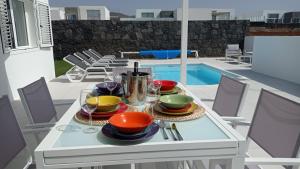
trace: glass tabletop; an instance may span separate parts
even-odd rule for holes
[[[177,127],[179,131],[183,137],[185,141],[192,141],[207,140],[209,141],[223,139],[230,139],[206,114],[204,116],[198,119],[189,121],[181,122],[176,122]],[[90,146],[113,145],[123,145],[127,143],[110,139],[103,135],[101,131],[102,126],[99,126],[99,132],[91,134],[84,133],[82,130],[76,131],[63,131],[56,141],[52,147],[55,148],[73,147],[80,146]],[[171,136],[168,130],[166,130],[169,137],[168,141],[163,139],[162,131],[160,129],[151,139],[141,144],[155,143],[162,142],[169,142],[173,141]],[[70,122],[71,125],[79,126],[83,129],[88,126],[77,122],[73,118]]]

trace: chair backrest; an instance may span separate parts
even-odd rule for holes
[[[260,94],[251,126],[249,130],[248,136],[254,141],[262,148],[273,157],[284,158],[296,158],[299,150],[300,140],[300,103],[295,102],[266,90],[262,89]]]
[[[0,97],[0,134],[1,138],[0,145],[0,169],[5,168],[6,165],[15,157],[26,147],[26,143],[23,137],[22,133],[15,116],[14,112],[7,96],[2,96],[4,97]]]
[[[92,58],[96,61],[98,61],[100,58],[96,55],[90,51],[89,50],[85,50],[81,53],[83,53],[88,56]]]
[[[119,74],[119,75],[123,73],[127,73],[129,71],[133,72],[134,70],[134,68],[113,68],[113,73],[115,74]],[[152,69],[150,68],[139,68],[139,71],[142,72],[146,72],[150,74],[151,76],[152,72]]]
[[[212,109],[220,115],[223,116],[237,116],[239,111],[241,107],[241,104],[243,100],[245,93],[247,84],[238,81],[238,80],[222,75],[221,79],[214,102],[213,107]]]
[[[65,61],[73,65],[78,67],[79,68],[83,70],[86,70],[89,66],[87,65],[81,60],[77,57],[73,55],[70,54],[65,57],[64,58]]]
[[[101,58],[103,57],[100,53],[93,49],[89,49],[89,51],[90,51],[96,55]]]
[[[239,45],[240,44],[228,44],[227,46],[227,50],[240,50]]]
[[[56,114],[57,115],[52,99],[46,83],[44,78],[43,77],[38,80],[22,88],[18,89],[19,94],[24,107],[29,117],[29,120],[31,120],[31,123],[46,123],[50,122],[53,118],[57,118]]]
[[[74,55],[75,56],[80,58],[86,62],[91,65],[94,63],[90,58],[90,57],[86,55],[79,52],[75,52]]]

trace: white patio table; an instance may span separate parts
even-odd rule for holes
[[[109,141],[101,133],[100,129],[99,133],[91,134],[86,134],[81,131],[75,131],[71,132],[65,131],[59,131],[53,128],[35,150],[35,156],[36,164],[38,169],[51,169],[109,165],[130,164],[134,168],[134,163],[193,160],[212,159],[229,159],[230,163],[229,168],[236,169],[240,169],[244,167],[245,150],[246,144],[245,138],[238,133],[224,121],[213,111],[208,107],[199,99],[186,89],[183,85],[179,83],[179,87],[186,91],[186,94],[192,96],[197,104],[202,105],[206,110],[206,114],[202,117],[196,120],[181,122],[176,122],[177,127],[185,141],[164,140],[160,131],[150,140],[143,143],[131,145],[122,145]],[[73,120],[73,116],[80,108],[78,98],[69,109],[57,123],[56,126],[66,124],[77,125],[85,129],[86,126]]]

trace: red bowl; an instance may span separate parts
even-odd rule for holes
[[[115,127],[118,131],[125,133],[137,133],[142,131],[147,127],[153,123],[153,117],[150,115],[146,113],[142,112],[127,112],[123,113],[113,115],[109,120],[108,120],[111,125]]]
[[[160,81],[161,85],[160,91],[161,89],[161,91],[165,91],[172,90],[177,84],[177,82],[169,80],[155,80],[154,83],[159,83]]]

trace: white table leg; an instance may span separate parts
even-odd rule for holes
[[[233,169],[243,169],[244,167],[245,158],[243,157],[237,157],[232,159],[230,168]]]
[[[131,169],[135,169],[135,163],[131,163]]]

